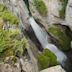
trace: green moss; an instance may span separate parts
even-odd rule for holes
[[[48,11],[47,10],[45,3],[41,0],[34,0],[34,3],[37,9],[42,16],[46,16]]]
[[[41,53],[38,57],[38,61],[40,65],[40,68],[41,70],[49,67],[49,58],[46,56],[42,54]]]
[[[43,69],[48,68],[50,66],[54,66],[58,64],[56,56],[49,50],[47,49],[45,49],[42,54],[41,53],[38,57],[38,61],[40,65],[40,68]]]
[[[0,5],[0,12],[2,12],[7,9],[5,5],[1,4]]]
[[[68,1],[69,0],[60,0],[62,4],[62,7],[60,11],[59,12],[60,18],[64,19],[65,18],[65,14]]]
[[[71,37],[68,36],[65,31],[67,30],[62,28],[63,27],[57,26],[51,26],[48,30],[54,37],[55,38],[59,41],[57,42],[59,46],[60,49],[64,51],[66,51],[70,49],[70,47]]]
[[[8,21],[11,23],[9,24],[15,24],[15,25],[19,24],[19,19],[12,13],[7,9],[5,5],[1,4],[0,5],[0,18],[2,18],[5,22]]]
[[[5,11],[1,13],[0,17],[5,21],[9,21],[11,25],[12,24],[17,24],[15,25],[19,24],[19,19],[13,14],[9,11]]]
[[[55,53],[52,53],[49,49],[45,49],[43,52],[43,56],[44,55],[48,57],[50,61],[48,62],[50,62],[49,65],[52,66],[57,65],[58,64],[57,59],[57,57],[53,54]]]

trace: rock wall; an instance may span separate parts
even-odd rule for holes
[[[72,31],[72,0],[68,0],[68,2],[66,10],[66,19],[65,17],[66,25],[68,25]]]

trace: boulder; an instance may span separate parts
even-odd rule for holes
[[[55,66],[41,71],[39,72],[66,72],[62,67],[58,65],[59,66]]]
[[[12,66],[8,64],[5,64],[1,63],[0,66],[0,72],[21,72],[20,68],[16,66]]]

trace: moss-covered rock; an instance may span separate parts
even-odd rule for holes
[[[65,27],[63,27],[59,25],[52,25],[54,26],[50,26],[48,30],[51,35],[57,40],[57,44],[61,50],[66,51],[70,49],[70,46],[71,38],[67,33],[67,28]]]
[[[46,16],[48,11],[45,4],[42,0],[34,0],[34,3],[37,9],[42,16]]]
[[[54,66],[58,64],[57,59],[57,58],[50,50],[46,49],[45,49],[42,54],[41,53],[38,57],[38,61],[40,65],[40,68],[43,69],[47,68],[51,66]]]
[[[8,21],[10,22],[10,24],[18,25],[19,24],[19,20],[13,13],[9,11],[5,5],[1,4],[0,5],[0,18],[2,18],[5,22]]]
[[[55,53],[53,53],[48,49],[44,49],[43,54],[48,57],[50,61],[48,62],[50,62],[49,65],[49,66],[53,66],[58,64],[57,59],[57,57],[53,54]]]
[[[50,61],[48,57],[42,54],[41,53],[38,57],[38,60],[40,67],[41,70],[49,67],[49,61]]]
[[[59,12],[60,18],[64,19],[65,18],[65,14],[68,1],[69,0],[60,0],[61,4],[62,2],[62,7],[60,11]]]

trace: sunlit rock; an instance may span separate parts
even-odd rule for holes
[[[62,67],[58,65],[58,66],[53,67],[40,71],[41,72],[66,72]]]

